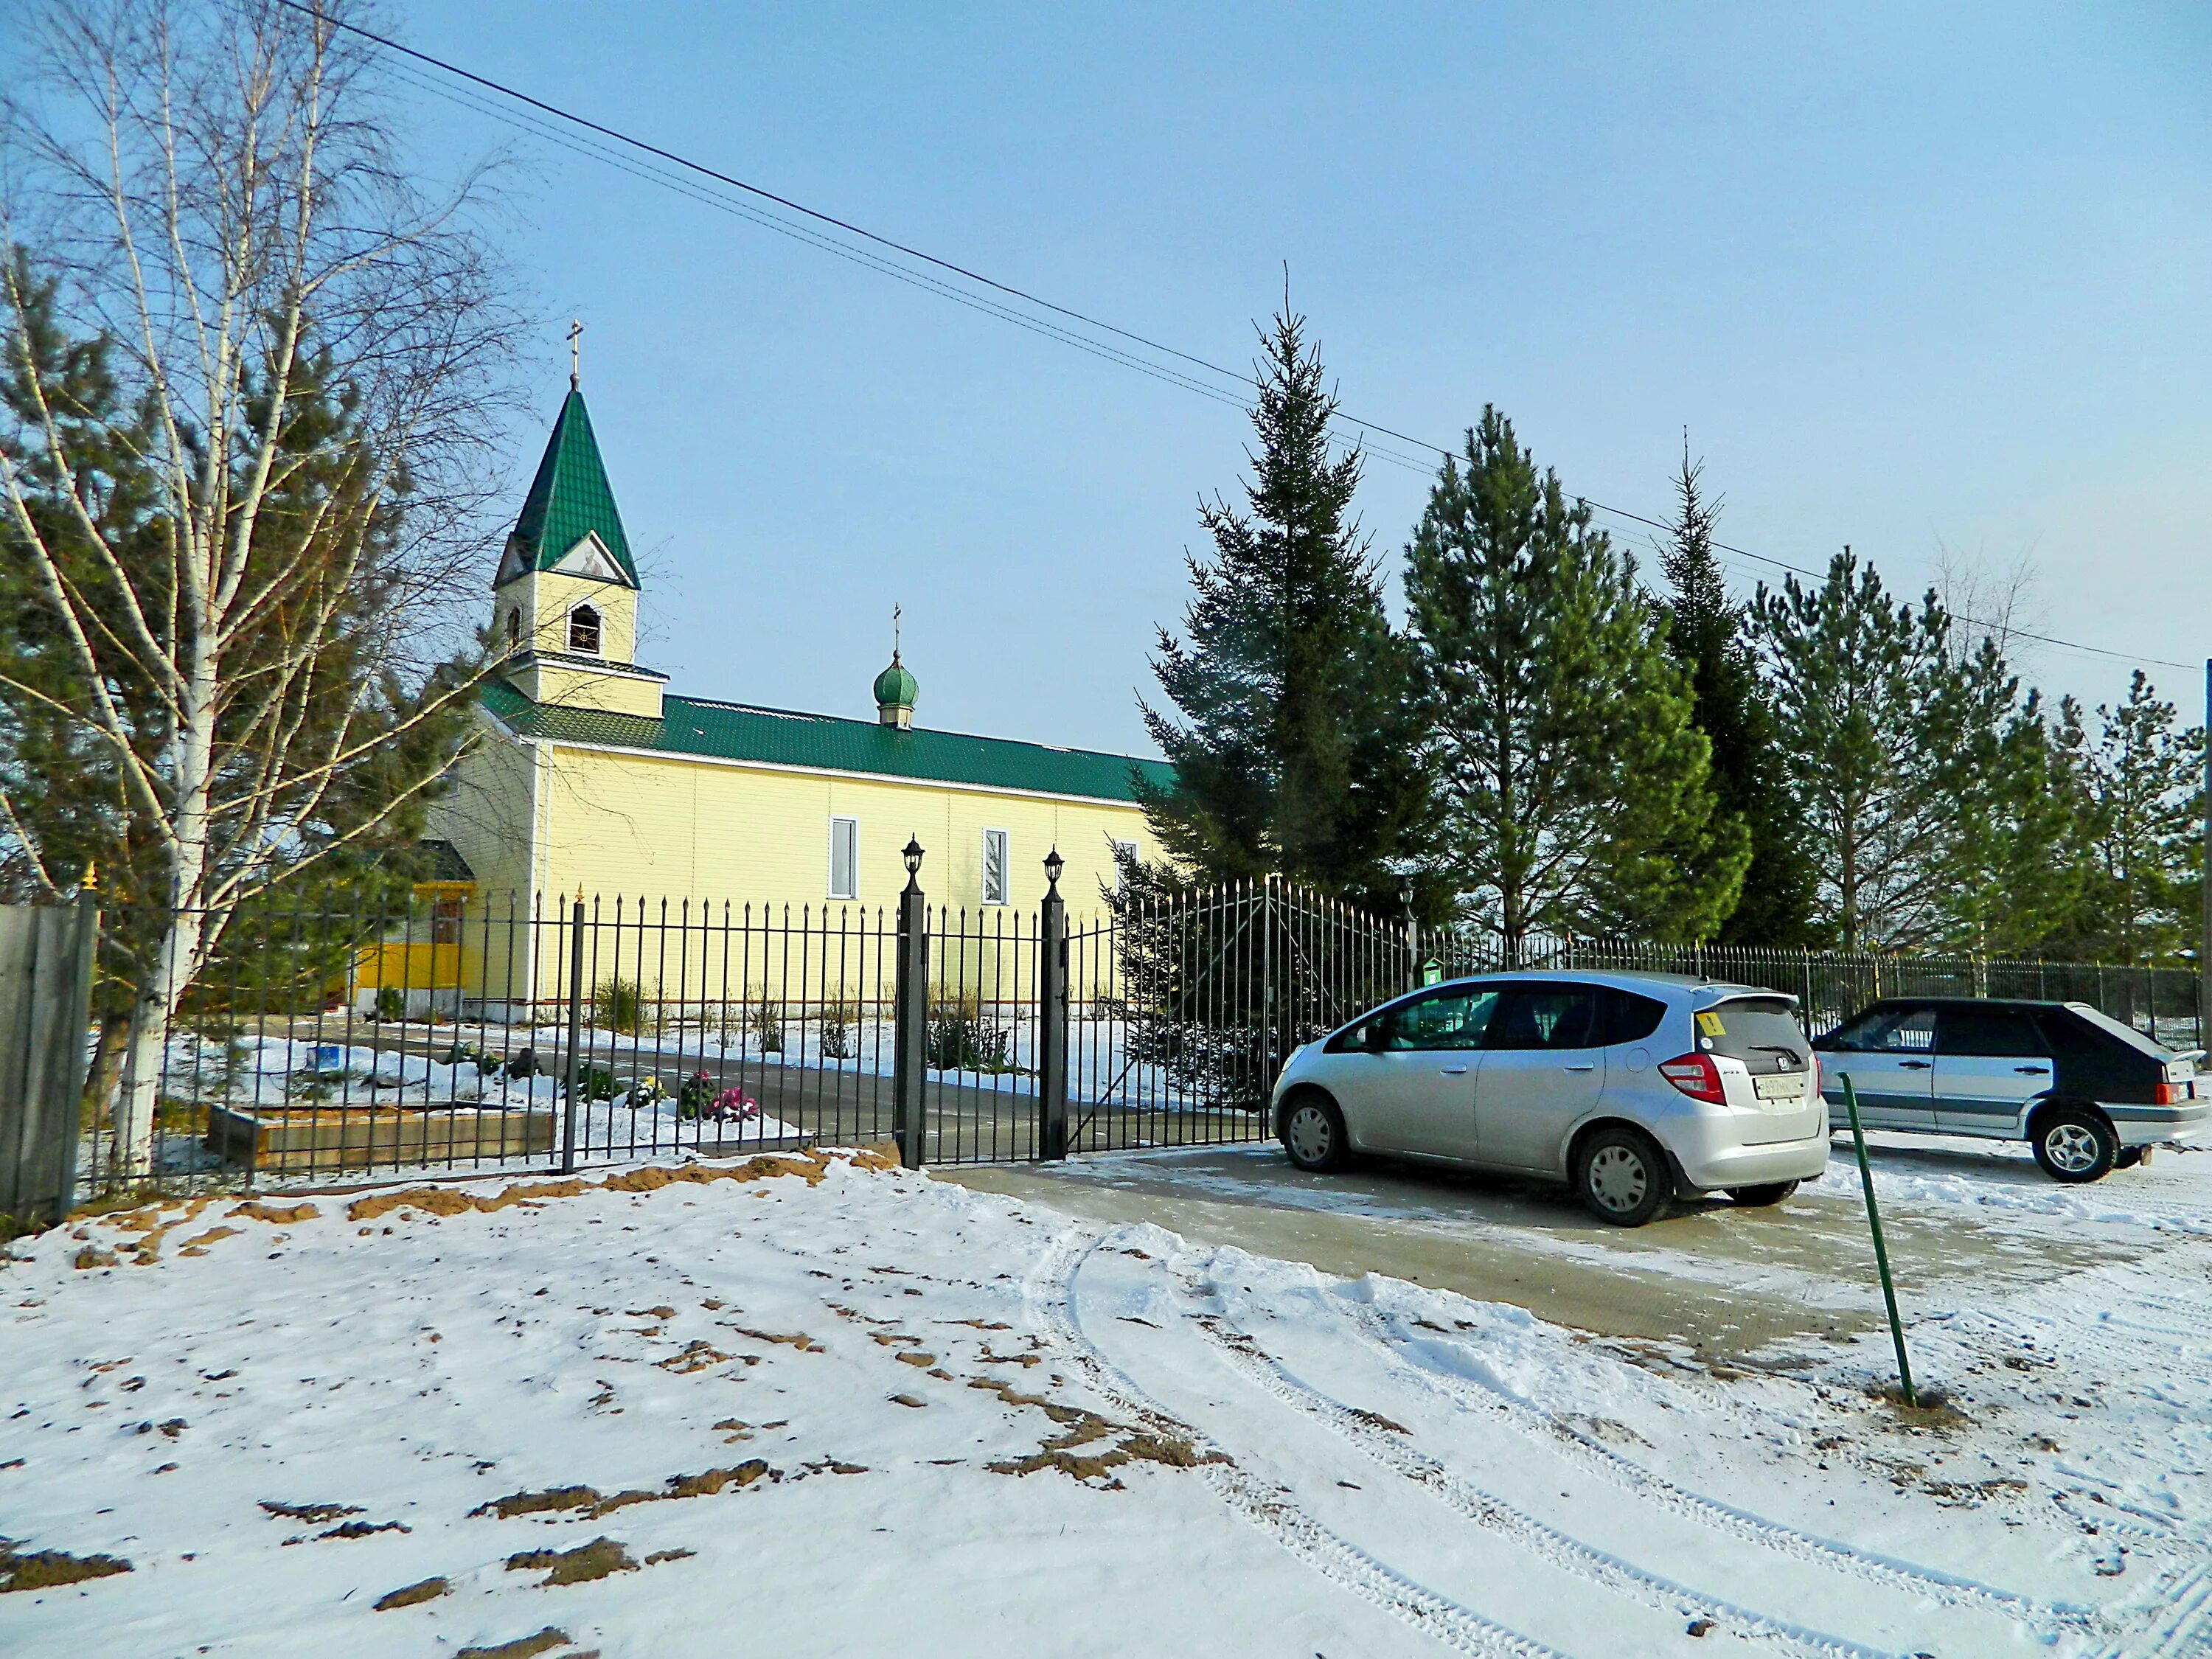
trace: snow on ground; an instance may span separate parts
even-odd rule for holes
[[[44,1654],[933,1654],[1601,1655],[1689,1653],[2167,1655],[2212,1649],[2212,1240],[2193,1226],[2164,1231],[2156,1252],[1924,1319],[1911,1332],[1917,1363],[1954,1408],[1909,1417],[1879,1398],[1887,1342],[1830,1345],[1767,1370],[1648,1362],[1511,1309],[1373,1276],[1348,1281],[1142,1226],[1085,1223],[839,1153],[562,1182],[473,1183],[404,1203],[388,1194],[170,1206],[22,1240],[0,1277],[0,1533],[15,1541],[0,1574],[58,1576],[66,1557],[127,1559],[130,1571],[0,1595],[0,1652]],[[2202,1218],[2209,1171],[2159,1172],[2177,1217]]]

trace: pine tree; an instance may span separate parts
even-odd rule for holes
[[[1790,762],[1808,848],[1820,873],[1815,923],[1825,940],[1844,950],[1912,948],[1938,941],[1947,931],[1947,857],[1954,851],[1958,824],[1955,798],[1964,704],[1946,653],[1949,623],[1930,594],[1919,611],[1892,602],[1879,576],[1846,548],[1833,558],[1824,582],[1808,588],[1789,576],[1779,592],[1761,586],[1753,608],[1772,686],[1778,737]]]
[[[1632,562],[1615,551],[1583,504],[1568,505],[1555,473],[1540,473],[1502,413],[1489,407],[1468,434],[1463,462],[1448,459],[1409,550],[1406,589],[1424,676],[1444,823],[1435,868],[1458,899],[1461,916],[1494,934],[1513,962],[1533,932],[1709,938],[1735,904],[1750,848],[1741,822],[1717,817],[1708,780],[1710,743],[1694,726],[1686,678],[1667,652],[1663,617],[1640,592]]]
[[[1711,778],[1718,819],[1740,822],[1749,842],[1750,857],[1737,902],[1717,934],[1720,943],[1790,947],[1808,943],[1815,875],[1799,835],[1788,766],[1775,741],[1773,714],[1747,629],[1746,608],[1731,599],[1712,544],[1721,502],[1708,499],[1701,489],[1702,463],[1692,461],[1686,436],[1681,471],[1674,482],[1679,504],[1669,544],[1662,553],[1660,568],[1675,592],[1669,604],[1668,647],[1688,676],[1695,723],[1711,743]]]
[[[1188,559],[1194,589],[1179,639],[1163,628],[1152,665],[1172,711],[1143,705],[1147,728],[1176,770],[1172,786],[1139,790],[1155,834],[1183,873],[1206,883],[1279,873],[1369,906],[1398,908],[1396,860],[1419,828],[1427,796],[1416,740],[1409,652],[1389,627],[1370,539],[1351,514],[1362,464],[1358,452],[1331,459],[1328,427],[1336,408],[1318,354],[1286,306],[1264,338],[1254,422],[1259,443],[1242,508],[1217,497],[1200,507],[1213,554]]]

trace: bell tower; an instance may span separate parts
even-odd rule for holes
[[[570,386],[514,528],[507,538],[493,586],[497,648],[506,654],[501,671],[508,683],[533,702],[658,720],[665,677],[634,663],[639,579],[573,366]]]

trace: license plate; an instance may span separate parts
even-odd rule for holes
[[[1807,1092],[1807,1078],[1802,1073],[1755,1076],[1753,1079],[1755,1096],[1761,1100],[1777,1101],[1802,1099]]]

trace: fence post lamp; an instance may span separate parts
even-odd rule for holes
[[[1049,884],[1039,913],[1036,978],[1040,1022],[1037,1052],[1038,1112],[1036,1156],[1042,1160],[1062,1160],[1067,1154],[1067,1062],[1069,1005],[1065,902],[1056,886],[1065,864],[1054,846],[1042,863]]]
[[[1404,913],[1407,954],[1407,988],[1417,988],[1423,980],[1418,923],[1413,908],[1414,890],[1411,877],[1402,877],[1400,896]]]
[[[924,1155],[924,1083],[927,1061],[927,926],[926,897],[917,881],[925,851],[912,835],[902,854],[908,879],[898,902],[896,944],[893,1132],[904,1167],[921,1168]]]

